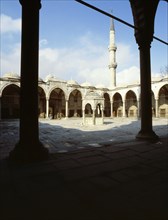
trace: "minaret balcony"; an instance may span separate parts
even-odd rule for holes
[[[108,66],[110,68],[108,69],[115,68],[117,67],[117,63],[115,62],[113,63]]]
[[[113,46],[109,46],[109,51],[116,51],[117,49],[117,48],[114,44]]]

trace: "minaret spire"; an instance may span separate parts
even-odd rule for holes
[[[110,30],[113,31],[115,31],[114,25],[114,21],[112,17],[111,19]]]
[[[116,87],[116,70],[117,66],[116,59],[116,52],[117,48],[115,44],[115,33],[114,22],[113,18],[111,18],[110,25],[110,38],[109,53],[110,60],[109,67],[111,78],[110,82],[111,82],[110,88],[111,87]]]

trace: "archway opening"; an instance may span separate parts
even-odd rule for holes
[[[164,118],[168,117],[168,84],[167,84],[163,86],[162,86],[160,90],[159,91],[159,117],[163,117]]]
[[[105,104],[104,111],[104,116],[106,117],[110,117],[111,115],[111,108],[110,101],[110,97],[108,93],[105,93],[104,96],[104,106]]]
[[[45,118],[46,106],[46,98],[44,90],[40,87],[38,87],[38,108],[39,118]]]
[[[131,90],[129,90],[126,95],[126,104],[125,102],[126,116],[129,117],[136,117],[138,116],[137,101],[136,94]]]
[[[4,119],[14,119],[19,118],[20,114],[20,88],[16,85],[12,84],[5,87],[2,93],[2,108],[1,117]]]
[[[65,116],[65,95],[62,89],[58,88],[56,88],[51,92],[49,102],[49,117],[52,119],[60,119]]]
[[[113,116],[116,117],[122,117],[123,115],[123,106],[122,108],[123,105],[122,98],[120,94],[119,93],[115,93],[113,97]]]
[[[102,115],[101,104],[99,102],[96,106],[95,116],[98,117],[102,117]]]
[[[82,117],[82,96],[80,91],[76,89],[74,90],[70,93],[69,100],[69,117]]]
[[[88,117],[92,117],[93,111],[91,106],[92,105],[88,103],[87,105],[86,103],[85,110],[85,116]]]

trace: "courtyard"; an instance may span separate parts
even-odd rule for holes
[[[40,139],[46,148],[48,148],[50,153],[64,153],[81,149],[86,148],[93,148],[107,146],[112,144],[119,145],[122,143],[132,142],[136,142],[135,136],[136,136],[140,129],[140,120],[133,119],[127,118],[106,118],[103,125],[96,125],[86,126],[82,124],[82,118],[68,118],[70,119],[53,120],[39,119],[39,131]],[[12,150],[19,139],[19,120],[2,120],[0,126],[0,159],[6,158],[11,150]],[[153,129],[159,137],[166,137],[168,134],[168,119],[164,118],[153,118]]]
[[[0,138],[1,145],[0,151],[1,155],[0,166],[0,214],[1,220],[12,220],[16,219],[33,220],[65,220],[69,219],[80,220],[147,220],[167,220],[168,216],[167,206],[168,190],[168,168],[167,159],[168,155],[167,134],[167,119],[153,119],[154,131],[160,136],[160,140],[156,142],[139,141],[134,138],[140,127],[140,121],[126,118],[105,119],[105,124],[100,126],[82,126],[82,119],[76,118],[71,119],[51,120],[39,120],[40,139],[49,150],[50,154],[48,160],[34,163],[18,165],[10,164],[6,158],[19,138],[19,120],[2,120],[0,124],[1,137]]]

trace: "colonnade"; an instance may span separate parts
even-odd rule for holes
[[[141,114],[141,98],[136,96],[132,89],[124,92],[123,94],[122,90],[117,92],[121,96],[114,99],[116,93],[114,95],[105,93],[106,94],[102,94],[102,97],[106,97],[104,100],[104,113],[105,117],[134,117],[140,118]],[[13,112],[20,112],[20,106],[17,106],[18,109],[16,109],[16,102],[14,106],[12,106],[11,99],[13,103],[16,98],[19,104],[20,91],[20,87],[15,85],[16,90],[15,91],[12,89],[13,85],[6,82],[6,84],[1,91],[0,100],[0,119],[7,118],[19,118],[19,115]],[[152,116],[157,118],[162,117],[167,117],[167,111],[166,109],[168,105],[168,84],[161,84],[157,89],[158,92],[154,91],[152,98]],[[71,114],[73,113],[69,114],[69,109],[73,109],[74,113],[80,112],[80,116],[83,116],[82,110],[82,97],[84,96],[81,92],[81,98],[77,101],[81,102],[80,106],[76,106],[77,103],[68,104],[72,101],[68,98],[69,99],[65,98],[70,96],[72,92],[69,94],[64,94],[65,99],[60,102],[65,102],[61,108],[64,109],[63,114],[66,118],[74,116]],[[50,117],[50,97],[43,90],[43,94],[42,99],[39,95],[39,107],[40,113],[39,117],[48,118]],[[161,114],[160,110],[162,104],[165,104],[165,113]],[[137,113],[135,109],[134,113],[129,114],[129,108],[133,109],[134,105],[137,109]],[[122,114],[119,115],[117,112],[117,108],[120,108]],[[165,94],[161,95],[161,91],[165,91]],[[128,97],[127,94],[134,94]],[[10,93],[9,91],[14,91],[14,93]],[[16,91],[18,91],[17,97],[16,96]],[[7,116],[10,112],[11,116]],[[115,106],[118,102],[117,107]],[[10,97],[10,100],[7,99]],[[29,115],[29,112],[26,113]],[[80,92],[78,89],[78,93]]]
[[[154,99],[155,101],[154,106],[152,106],[154,110],[153,118],[154,117],[158,118],[160,117],[159,112],[159,98],[157,97],[158,98]],[[126,102],[128,102],[128,100],[123,100],[122,103],[122,117],[129,117],[128,114],[128,109],[126,107]],[[137,114],[135,114],[131,117],[135,117],[139,118],[141,117],[140,100],[141,99],[138,99],[135,104],[137,108]],[[113,118],[114,116],[119,117],[119,116],[116,112],[116,115],[114,115],[114,104],[113,106],[114,101],[110,101],[110,113],[109,117]],[[69,108],[68,106],[69,100],[65,100],[65,118],[68,118],[69,116]],[[46,107],[45,118],[49,118],[49,98],[46,98]],[[82,111],[82,106],[81,104],[82,116],[83,114],[84,108]]]

